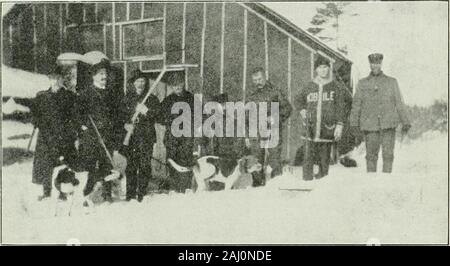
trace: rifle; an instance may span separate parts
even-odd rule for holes
[[[143,99],[140,104],[145,104],[148,98],[151,94],[156,88],[165,73],[170,70],[176,70],[185,69],[189,67],[196,67],[199,65],[191,64],[176,64],[172,65],[168,65],[164,66],[157,78]],[[128,146],[132,133],[133,135],[133,130],[129,130],[131,131],[127,131],[127,133],[124,139],[123,144],[123,145]],[[134,127],[137,122],[138,117],[140,113],[136,111],[135,112],[131,119],[132,124]]]
[[[155,89],[162,78],[166,71],[166,68],[163,68],[163,69],[160,73],[155,81],[143,99],[140,104],[145,104],[148,98]],[[127,133],[123,142],[123,145],[128,146],[131,138],[132,133],[133,135],[133,130],[128,130]],[[132,125],[135,126],[138,117],[140,113],[137,111],[136,110],[131,119],[131,121]]]
[[[31,147],[32,142],[36,131],[36,127],[33,127],[33,130],[29,141],[27,147],[27,152],[29,152]]]

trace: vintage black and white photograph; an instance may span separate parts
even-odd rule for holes
[[[64,1],[1,2],[1,80],[2,112],[1,245],[172,244],[231,244],[418,245],[449,245],[448,101],[449,51],[448,1],[273,2],[129,1]]]

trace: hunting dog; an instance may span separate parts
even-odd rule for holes
[[[192,167],[182,167],[171,159],[168,159],[169,164],[176,170],[179,172],[193,172],[193,176],[197,186],[196,192],[200,191],[217,190],[229,190],[234,188],[241,178],[253,172],[261,171],[262,166],[254,156],[249,155],[237,160],[229,160],[215,156],[204,156],[197,159],[196,164]],[[222,184],[215,187],[214,183]],[[216,187],[216,189],[212,188]]]
[[[87,183],[87,172],[75,172],[66,165],[64,164],[54,168],[52,178],[52,182],[54,189],[56,189],[57,193],[52,193],[52,199],[55,203],[55,216],[70,216],[74,213],[83,209],[85,213],[92,211],[94,204],[90,199],[90,195],[86,196],[83,195],[83,191]],[[120,174],[118,171],[112,170],[110,175],[107,176],[102,180],[107,181],[112,181],[117,180]]]

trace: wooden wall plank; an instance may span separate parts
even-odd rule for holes
[[[162,17],[163,15],[164,4],[162,3],[150,3],[146,2],[145,4],[144,2],[144,18],[153,18]]]
[[[203,22],[203,3],[186,3],[186,19],[185,52],[185,62],[189,64],[197,64],[200,66],[197,68],[190,68],[188,72],[189,90],[194,93],[201,93],[201,79],[200,75],[201,53],[201,38]]]
[[[250,95],[255,89],[252,83],[251,74],[255,67],[265,67],[265,54],[264,31],[264,22],[259,18],[255,15],[248,11],[248,15],[247,26],[248,27],[247,34],[248,34],[247,41],[247,76],[246,95]]]
[[[292,101],[294,109],[291,118],[291,132],[289,142],[291,147],[290,150],[290,158],[294,158],[297,150],[301,146],[303,142],[300,135],[304,132],[304,128],[301,120],[299,114],[299,110],[297,105],[296,100],[299,94],[305,87],[308,82],[311,81],[311,52],[296,42],[292,42],[292,46],[291,67],[292,70],[291,75],[291,81]]]
[[[220,33],[221,29],[221,11],[222,3],[207,3],[206,22],[205,36],[204,59],[204,95],[206,99],[209,97],[220,93],[220,45],[221,37]]]
[[[142,11],[142,3],[138,2],[136,3],[130,3],[129,6],[129,19],[132,20],[137,20],[141,19]]]
[[[224,92],[228,93],[229,99],[231,101],[239,101],[243,100],[243,92],[242,88],[243,76],[244,50],[244,8],[234,3],[226,4],[225,17],[224,54]]]
[[[279,31],[271,25],[267,25],[267,37],[268,43],[267,47],[269,80],[273,85],[277,89],[283,92],[287,96],[289,95],[288,86],[288,37],[284,34]],[[281,129],[283,144],[282,158],[285,159],[289,156],[287,154],[288,138],[288,128],[286,122]]]
[[[166,39],[165,46],[167,64],[178,64],[182,63],[182,42],[183,20],[183,3],[167,3],[166,24]]]

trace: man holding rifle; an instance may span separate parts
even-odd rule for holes
[[[142,202],[147,190],[148,183],[151,176],[151,162],[153,151],[153,146],[156,140],[155,122],[160,113],[160,103],[157,97],[152,94],[146,99],[145,103],[141,103],[149,90],[149,85],[148,78],[140,70],[136,70],[128,81],[128,89],[122,106],[124,112],[125,128],[126,132],[131,132],[131,136],[127,145],[120,152],[127,157],[128,164],[126,170],[126,200],[129,201],[137,197],[138,202]],[[134,123],[131,121],[133,116],[137,112],[140,114]]]

